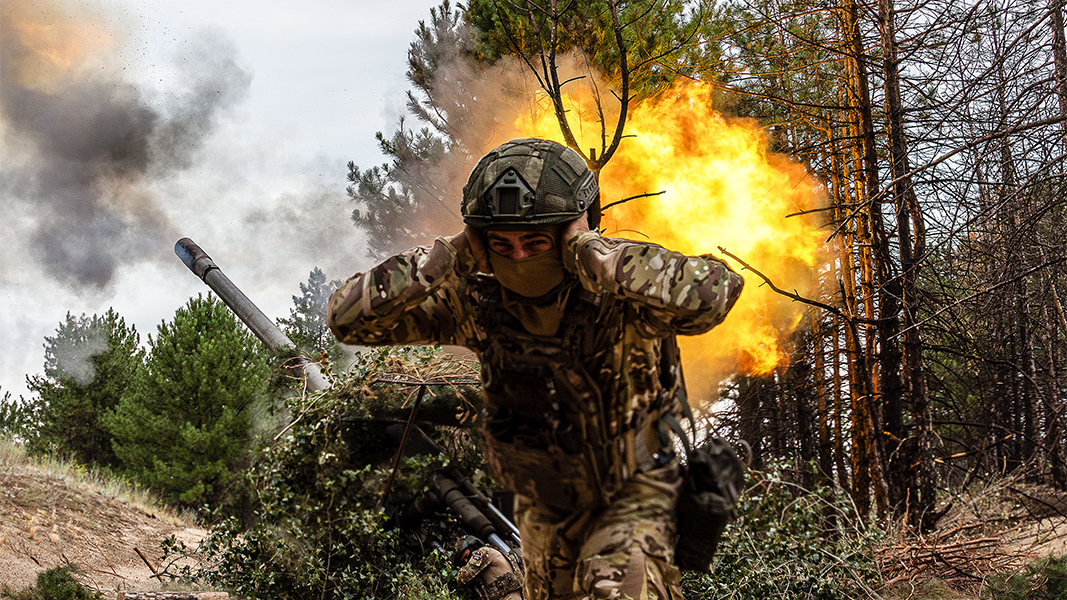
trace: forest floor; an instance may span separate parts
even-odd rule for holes
[[[152,569],[160,570],[161,541],[172,534],[192,548],[208,534],[187,518],[152,505],[150,500],[67,467],[43,466],[25,458],[17,451],[0,443],[0,585],[19,591],[34,584],[37,573],[53,567],[75,564],[80,567],[79,580],[91,587],[108,593],[118,590],[154,591],[162,588]],[[1004,480],[955,499],[936,531],[922,536],[899,534],[889,537],[876,554],[885,585],[875,597],[890,600],[978,600],[984,580],[995,572],[1015,572],[1043,556],[1067,554],[1067,494],[1048,488]]]
[[[1042,558],[1067,555],[1067,493],[1042,485],[1026,484],[1006,477],[984,486],[972,487],[968,493],[955,497],[935,530],[924,535],[890,535],[876,554],[885,585],[879,594],[887,600],[974,600],[980,598],[982,590],[990,575],[1021,573],[1026,566]]]

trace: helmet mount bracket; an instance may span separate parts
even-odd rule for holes
[[[534,206],[535,192],[514,168],[507,168],[486,192],[488,205],[493,217],[518,218],[526,217]]]

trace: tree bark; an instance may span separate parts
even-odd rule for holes
[[[903,377],[915,425],[914,442],[916,455],[908,461],[918,465],[914,478],[903,500],[912,525],[924,531],[933,527],[936,479],[933,458],[933,437],[930,401],[923,360],[923,345],[917,320],[920,301],[918,294],[919,271],[925,250],[925,226],[923,214],[909,176],[910,168],[902,102],[893,4],[892,0],[879,0],[878,9],[881,33],[888,141],[891,173],[894,182],[893,189],[901,270],[900,301],[904,332],[902,364]],[[903,430],[902,422],[894,415],[886,421]],[[887,296],[894,296],[898,288],[884,283]],[[895,315],[882,313],[883,323],[896,322]],[[893,332],[890,342],[894,344],[897,333]],[[898,468],[893,473],[893,477],[903,470]],[[903,452],[904,458],[912,453]]]
[[[1067,116],[1067,42],[1065,38],[1063,11],[1063,0],[1050,0],[1051,17],[1050,21],[1053,37],[1053,51],[1056,85],[1056,92],[1058,97],[1061,116]],[[1067,147],[1067,121],[1060,126],[1064,130],[1063,141]]]
[[[873,270],[870,252],[866,249],[877,244],[877,240],[864,240],[869,236],[876,236],[881,224],[880,205],[869,201],[877,196],[879,184],[873,120],[865,53],[859,27],[859,8],[855,0],[846,0],[844,12],[844,36],[847,41],[847,58],[851,73],[848,101],[854,114],[853,120],[858,142],[854,147],[854,159],[862,177],[856,178],[856,204],[868,202],[867,219],[860,218],[858,222],[860,271],[865,293],[865,313],[868,319],[875,317]],[[859,339],[857,327],[846,337],[853,355],[852,365],[859,376],[853,379],[853,495],[859,509],[869,508],[869,490],[873,488],[879,515],[884,517],[889,505],[889,494],[886,480],[879,420],[874,397],[877,385],[866,358],[872,353],[874,340],[870,333],[864,336],[865,342]]]

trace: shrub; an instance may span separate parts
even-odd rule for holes
[[[40,399],[33,401],[26,401],[23,397],[15,401],[9,392],[4,392],[0,400],[0,437],[6,437],[24,443],[31,435],[36,435],[39,425],[41,403]]]
[[[778,600],[852,600],[877,597],[871,589],[880,579],[874,559],[874,547],[879,534],[875,528],[865,528],[857,523],[848,496],[836,487],[821,485],[806,489],[783,479],[783,469],[772,468],[762,472],[750,472],[747,489],[740,501],[741,517],[726,529],[710,575],[688,573],[682,578],[686,598],[744,599],[753,598],[774,598]]]
[[[35,586],[18,592],[12,590],[5,585],[0,593],[0,598],[7,598],[13,600],[103,600],[104,596],[83,586],[72,575],[77,572],[77,568],[73,566],[63,566],[44,571],[37,575]]]
[[[458,364],[441,361],[434,350],[402,348],[362,353],[353,369],[324,393],[288,399],[295,421],[282,438],[264,447],[251,473],[251,484],[260,502],[254,520],[247,527],[232,517],[219,523],[198,551],[203,566],[177,574],[185,582],[207,584],[232,590],[238,596],[249,598],[448,598],[467,597],[454,584],[454,571],[446,557],[450,539],[463,537],[453,521],[438,523],[450,531],[431,537],[396,528],[400,507],[410,506],[431,487],[431,470],[449,465],[451,458],[428,456],[405,457],[385,508],[377,507],[395,447],[387,443],[384,427],[394,422],[381,418],[411,398],[370,383],[381,373],[426,371]],[[466,450],[453,448],[453,454],[469,465],[480,463],[480,457],[465,456]],[[188,551],[172,541],[163,548],[169,556]],[[448,434],[447,439],[461,439],[465,436]]]

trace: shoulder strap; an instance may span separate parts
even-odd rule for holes
[[[685,432],[683,428],[677,419],[673,414],[667,413],[662,418],[682,441],[686,451],[687,456],[692,456],[692,447],[689,437]]]

